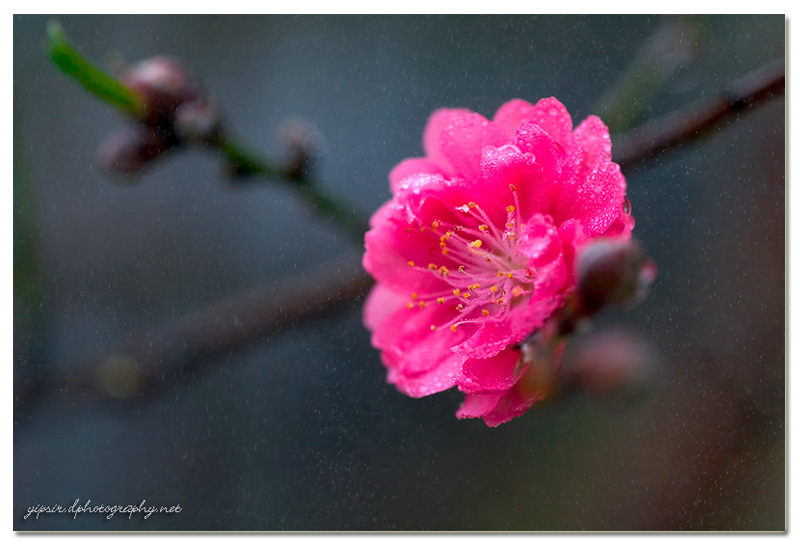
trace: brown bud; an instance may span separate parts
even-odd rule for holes
[[[135,174],[140,172],[148,163],[174,147],[177,143],[173,135],[156,127],[139,126],[122,128],[109,136],[101,146],[98,152],[98,159],[101,166],[107,170],[127,174]]]
[[[315,158],[321,157],[325,153],[326,142],[324,136],[317,127],[308,122],[300,120],[290,120],[283,123],[278,131],[278,138],[285,150],[284,170],[289,177],[299,180],[309,175]]]
[[[654,347],[648,342],[632,332],[625,329],[594,333],[582,338],[575,339],[565,355],[563,364],[565,385],[569,388],[593,395],[601,396],[631,394],[641,391],[652,382],[655,374],[657,357]]]
[[[176,133],[183,140],[197,142],[209,142],[219,135],[221,128],[221,116],[220,111],[216,104],[205,98],[185,102],[176,108],[174,122]]]
[[[586,246],[579,255],[577,269],[577,282],[585,313],[589,315],[610,304],[636,304],[645,298],[656,275],[656,266],[644,254],[640,244],[636,240],[599,239]]]
[[[200,87],[185,67],[174,58],[160,56],[144,60],[131,67],[123,76],[123,82],[128,86],[139,93],[143,100],[139,116],[143,123],[153,125],[158,125],[171,122],[173,115],[180,104],[196,99],[201,93]]]

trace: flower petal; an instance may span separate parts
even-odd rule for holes
[[[501,130],[484,117],[476,113],[471,113],[454,118],[441,134],[440,141],[440,149],[457,176],[477,185],[481,178],[480,164],[483,149],[487,146],[501,146],[507,142]]]
[[[508,137],[513,138],[516,134],[517,130],[522,123],[532,123],[537,125],[547,133],[557,142],[565,148],[568,148],[572,140],[572,118],[562,103],[553,97],[539,100],[533,107],[527,102],[517,99],[506,103],[498,110],[494,117],[494,122]]]
[[[554,181],[560,176],[566,156],[564,148],[551,137],[546,131],[536,124],[528,123],[522,123],[516,133],[516,139],[517,145],[522,152],[534,154],[536,163],[542,167],[545,177]]]
[[[558,223],[574,218],[580,220],[587,235],[591,237],[595,237],[602,234],[612,225],[622,212],[622,205],[625,194],[625,180],[620,171],[619,166],[614,162],[600,164],[586,180],[577,179],[563,188],[556,205],[553,216]]]
[[[409,177],[418,174],[436,174],[445,176],[446,172],[436,163],[427,158],[410,158],[403,161],[393,168],[389,175],[390,186],[393,193],[396,193],[401,183]]]
[[[584,176],[589,176],[601,163],[611,162],[611,142],[608,127],[596,116],[589,116],[575,129],[574,134],[575,145],[581,149],[581,162],[579,175]]]
[[[531,213],[549,213],[551,200],[550,196],[555,180],[545,176],[542,167],[534,161],[530,155],[523,154],[516,146],[507,145],[499,148],[490,147],[484,148],[481,164],[483,183],[478,193],[481,204],[492,219],[502,225],[505,221],[507,206],[515,204],[515,198],[510,186],[515,188],[521,209],[519,213],[525,222]]]
[[[493,122],[501,129],[509,141],[513,141],[519,126],[523,123],[529,122],[534,116],[534,105],[522,99],[513,99],[503,104],[496,112],[493,118]]]
[[[453,172],[453,169],[441,150],[441,136],[443,131],[456,119],[472,113],[469,109],[454,109],[442,108],[433,112],[428,120],[424,131],[423,140],[423,147],[426,157],[436,164],[449,174]]]
[[[519,349],[509,348],[490,358],[483,359],[469,358],[463,364],[459,374],[455,377],[460,391],[467,393],[473,393],[490,391],[505,390],[513,386],[519,377],[517,368],[521,355]]]

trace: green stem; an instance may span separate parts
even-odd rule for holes
[[[70,45],[60,24],[55,21],[49,21],[46,28],[49,44],[48,52],[51,59],[63,72],[77,80],[82,86],[102,100],[129,114],[136,114],[140,107],[141,101],[136,92],[94,66]]]

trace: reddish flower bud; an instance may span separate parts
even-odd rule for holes
[[[632,394],[639,392],[652,382],[656,369],[657,355],[652,345],[630,331],[619,330],[594,333],[586,337],[573,341],[571,348],[565,356],[563,379],[566,387],[588,394],[602,396]]]
[[[176,132],[182,140],[198,142],[210,142],[221,132],[221,115],[218,106],[206,98],[196,100],[186,102],[178,106],[175,112],[175,119],[174,123]]]
[[[289,177],[298,180],[308,176],[312,167],[314,159],[324,154],[326,144],[324,136],[317,127],[308,122],[300,120],[291,120],[283,123],[278,131],[278,137],[280,142],[286,150],[284,170]]]
[[[137,174],[150,162],[175,146],[177,142],[172,134],[155,127],[137,126],[135,127],[126,127],[112,134],[101,146],[98,152],[98,159],[102,167],[108,170],[126,174]]]
[[[656,275],[656,267],[644,254],[640,244],[634,240],[610,239],[600,239],[588,245],[582,250],[578,259],[577,278],[578,289],[586,314],[590,315],[604,307],[611,304],[634,304],[641,301],[645,298]]]
[[[143,100],[139,115],[142,122],[152,125],[161,125],[166,121],[170,123],[173,116],[179,105],[185,102],[197,99],[201,93],[200,87],[191,75],[177,60],[167,57],[155,57],[150,59],[143,60],[132,67],[123,75],[123,82],[129,87],[139,93]]]

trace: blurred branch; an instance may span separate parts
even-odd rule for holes
[[[140,399],[159,394],[170,385],[187,378],[193,379],[216,359],[250,347],[266,337],[298,322],[330,311],[348,302],[359,300],[368,290],[373,282],[360,266],[360,255],[351,254],[308,275],[295,275],[289,280],[265,285],[249,291],[225,298],[178,321],[132,337],[115,348],[95,357],[80,361],[68,362],[47,376],[40,376],[38,381],[30,381],[15,388],[15,408],[27,406],[45,396],[65,397],[71,401],[123,400]]]
[[[694,61],[702,27],[687,17],[682,17],[676,20],[669,20],[660,26],[643,44],[633,59],[625,68],[606,93],[592,109],[614,133],[630,129],[651,101],[671,78],[682,69]]]
[[[624,168],[628,168],[645,160],[649,160],[670,149],[676,149],[719,126],[723,120],[743,110],[748,109],[783,94],[785,87],[785,61],[781,59],[757,69],[732,83],[724,92],[714,99],[701,101],[642,125],[626,133],[612,138],[614,149],[614,161]]]

